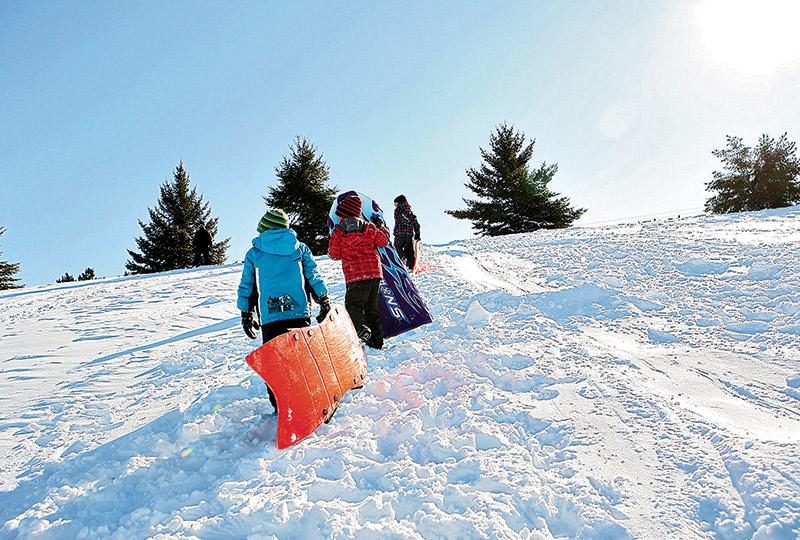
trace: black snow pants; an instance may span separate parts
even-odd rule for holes
[[[209,248],[203,247],[195,247],[194,252],[194,266],[197,267],[203,265],[211,265],[211,260]]]
[[[416,257],[415,252],[414,238],[410,235],[396,235],[394,241],[395,248],[400,258],[409,270],[413,269],[414,267]]]
[[[370,337],[366,344],[370,347],[377,349],[382,349],[384,339],[378,309],[380,279],[369,279],[346,284],[345,306],[357,332],[365,325],[370,331]]]
[[[280,320],[261,325],[262,337],[262,343],[265,343],[274,338],[285,333],[294,328],[301,328],[311,326],[311,318],[299,318],[295,319]],[[267,386],[270,402],[277,413],[277,406],[274,394]]]

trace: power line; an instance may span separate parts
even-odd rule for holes
[[[586,223],[582,223],[578,225],[582,227],[607,223],[624,222],[626,221],[654,217],[698,211],[703,209],[703,207],[693,207],[667,211],[656,213],[624,217],[604,220],[597,221]]]

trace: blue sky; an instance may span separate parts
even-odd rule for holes
[[[405,192],[421,219],[424,240],[435,243],[471,236],[470,224],[444,215],[443,210],[462,206],[466,168],[479,165],[479,150],[496,124],[507,120],[537,140],[534,161],[558,162],[560,168],[551,187],[589,210],[580,223],[587,225],[639,215],[700,210],[706,197],[703,185],[717,165],[710,151],[723,145],[725,134],[737,134],[752,142],[762,131],[800,139],[800,47],[790,23],[799,12],[794,2],[732,3],[704,0],[697,2],[190,2],[0,2],[0,224],[9,230],[0,240],[1,258],[22,263],[21,277],[27,285],[51,282],[66,271],[76,274],[89,265],[105,276],[120,274],[148,208],[156,203],[159,186],[181,158],[231,241],[229,260],[242,260],[264,208],[262,196],[275,181],[274,170],[296,133],[311,139],[329,162],[333,184],[342,189],[359,189],[386,203]]]

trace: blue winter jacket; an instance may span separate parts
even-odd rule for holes
[[[307,280],[318,297],[326,296],[328,292],[309,249],[304,243],[298,241],[294,231],[287,228],[266,231],[252,241],[253,247],[246,253],[238,294],[237,307],[244,312],[252,312],[251,300],[257,293],[259,301],[261,324],[280,320],[310,317],[310,312],[303,282]]]

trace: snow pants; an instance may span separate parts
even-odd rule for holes
[[[367,345],[376,349],[382,349],[384,340],[378,308],[380,279],[369,279],[346,284],[345,307],[357,332],[364,326],[368,327],[371,334]]]
[[[294,319],[281,320],[261,325],[262,337],[262,343],[266,343],[270,340],[295,328],[301,328],[311,326],[311,318],[298,318]],[[276,400],[271,389],[267,386],[270,402],[277,412]]]
[[[209,248],[200,247],[194,249],[194,260],[193,262],[195,267],[198,267],[202,265],[211,265],[211,260]]]
[[[413,269],[414,267],[416,257],[415,252],[414,238],[410,235],[396,235],[394,241],[394,246],[400,258],[409,270]]]

